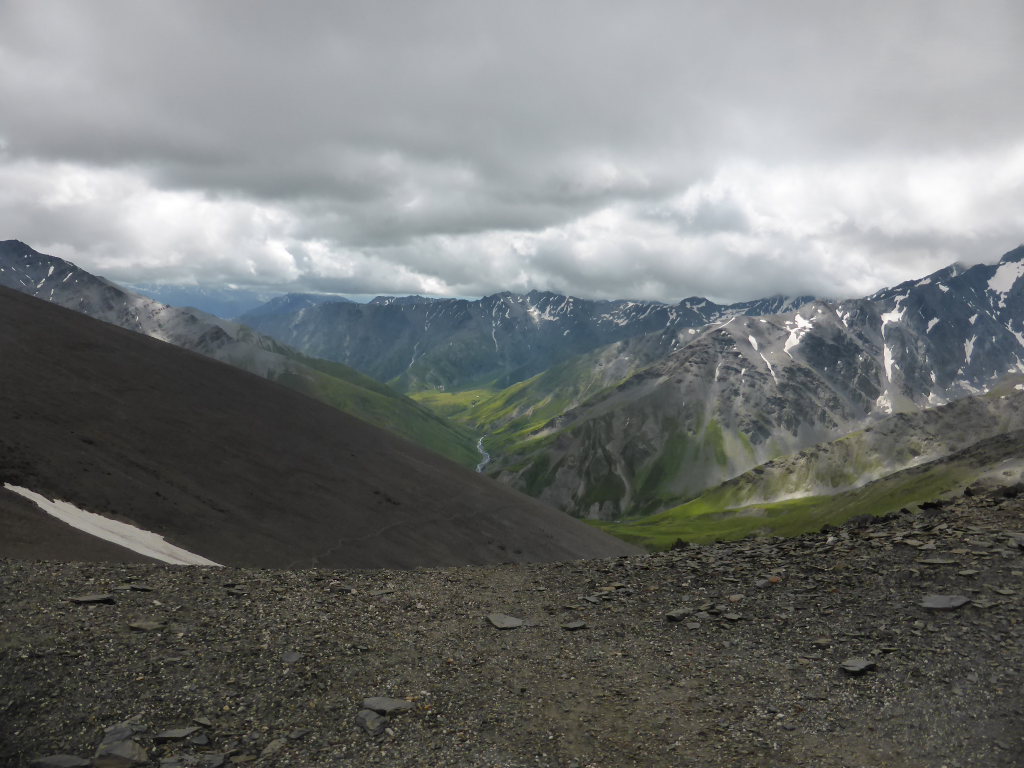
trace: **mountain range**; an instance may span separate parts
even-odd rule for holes
[[[279,297],[260,308],[241,315],[240,322],[314,356],[341,362],[407,393],[429,389],[460,390],[483,385],[501,387],[526,379],[573,355],[588,352],[611,343],[666,329],[697,327],[741,314],[756,315],[776,313],[805,303],[810,297],[791,299],[778,297],[724,306],[696,297],[672,305],[647,301],[594,301],[548,292],[533,291],[527,294],[500,293],[476,300],[411,297],[378,297],[367,304],[330,300],[311,301],[307,295]]]
[[[23,489],[128,526],[133,536],[156,534],[174,546],[218,564],[277,568],[316,567],[372,568],[573,559],[630,553],[630,546],[436,454],[292,390],[204,356],[0,287],[0,525],[0,557],[135,560],[135,553],[55,520],[18,490]]]
[[[859,430],[886,415],[932,407],[988,389],[1007,373],[1024,370],[1024,248],[1017,248],[992,265],[952,266],[863,298],[843,301],[774,298],[725,306],[690,298],[674,306],[649,302],[595,302],[547,293],[499,294],[475,301],[410,298],[401,301],[379,298],[371,306],[323,302],[291,310],[285,300],[249,318],[253,325],[302,349],[343,361],[399,386],[440,413],[484,433],[491,460],[485,471],[576,516],[608,520],[666,510],[762,463]]]
[[[1006,254],[996,264],[950,267],[863,298],[836,302],[806,297],[774,297],[727,306],[695,297],[673,304],[637,301],[594,301],[544,292],[496,294],[476,300],[381,296],[364,305],[330,295],[292,294],[277,297],[234,322],[154,302],[10,240],[0,248],[0,282],[114,323],[221,359],[331,402],[308,382],[325,375],[380,398],[377,416],[364,400],[349,397],[342,409],[404,434],[465,464],[478,466],[492,477],[572,515],[598,521],[672,520],[656,538],[663,545],[682,515],[711,526],[706,512],[749,518],[728,535],[752,531],[751,514],[734,511],[860,491],[889,477],[997,440],[975,453],[997,463],[1013,458],[997,438],[1021,428],[1010,418],[995,419],[998,429],[982,428],[983,419],[938,419],[947,435],[917,429],[936,450],[918,451],[908,465],[905,447],[887,452],[877,444],[839,471],[831,462],[862,435],[891,433],[886,425],[957,402],[956,414],[990,406],[969,404],[1002,382],[1002,396],[1017,404],[1017,390],[1006,390],[1007,377],[1024,370],[1024,246]],[[872,506],[859,496],[843,504],[852,514]],[[626,524],[608,529],[645,544]],[[700,533],[683,525],[685,535],[701,539]],[[741,480],[754,470],[763,481]],[[822,524],[813,514],[802,525]],[[768,494],[762,478],[775,478]]]

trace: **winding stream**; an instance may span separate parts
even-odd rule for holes
[[[484,469],[491,461],[491,457],[484,447],[483,442],[485,436],[481,436],[478,441],[477,445],[477,449],[481,455],[481,459],[476,468],[476,472],[482,473]]]

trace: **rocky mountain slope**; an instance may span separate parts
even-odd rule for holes
[[[444,420],[378,382],[338,363],[310,358],[239,323],[228,321],[193,309],[170,306],[125,289],[61,259],[38,253],[20,241],[0,241],[0,284],[102,320],[205,355],[291,387],[371,423],[390,430],[468,466],[476,465],[475,436],[458,426]]]
[[[633,551],[631,547],[435,454],[291,390],[202,356],[0,287],[0,527],[0,556],[119,559],[120,550],[54,520],[6,485],[23,488],[165,537],[169,543],[221,564],[280,568],[301,566],[394,567],[594,557]]]
[[[239,318],[254,328],[311,355],[341,362],[408,392],[432,389],[460,390],[481,385],[507,386],[532,376],[567,358],[624,339],[669,328],[693,327],[740,314],[758,315],[778,312],[805,303],[810,297],[791,299],[779,297],[725,306],[697,297],[672,305],[643,301],[594,301],[534,290],[527,294],[500,293],[477,300],[380,297],[367,304],[323,302],[311,307],[282,298]]]
[[[443,765],[469,768],[603,766],[867,768],[1019,768],[1024,748],[1020,670],[1024,662],[1024,510],[1021,498],[981,494],[920,513],[793,539],[746,540],[616,560],[417,571],[279,571],[0,561],[0,764],[24,766],[60,753],[70,757],[37,765],[86,765],[95,754],[130,753],[149,766],[380,766]],[[495,613],[523,621],[517,628],[499,630],[486,618]],[[69,600],[84,593],[108,594],[110,603],[79,604]]]
[[[929,407],[987,388],[1009,372],[1024,370],[1024,247],[1005,255],[999,264],[949,269],[864,299],[839,303],[813,302],[794,312],[762,317],[740,316],[647,345],[667,352],[661,358],[580,402],[571,398],[542,413],[548,421],[514,422],[530,409],[506,411],[497,426],[517,428],[511,445],[500,443],[490,473],[575,515],[606,519],[652,512],[695,496],[708,488],[766,461],[861,428],[887,414]],[[531,389],[546,386],[543,376],[525,385]],[[524,402],[544,400],[521,392]],[[462,418],[473,424],[474,415],[464,410]]]

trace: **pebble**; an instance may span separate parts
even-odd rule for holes
[[[571,631],[575,631],[583,629],[587,627],[587,623],[581,620],[575,620],[577,621],[572,621],[562,624],[561,627],[564,630]]]

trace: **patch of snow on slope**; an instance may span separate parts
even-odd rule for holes
[[[166,563],[180,565],[200,565],[219,566],[220,564],[168,543],[160,535],[80,509],[67,502],[56,500],[51,501],[43,496],[27,489],[5,483],[3,487],[32,501],[46,513],[79,530],[143,555]]]
[[[1013,287],[1017,281],[1024,273],[1024,262],[1010,262],[999,265],[988,284],[988,289],[1002,296],[999,303],[1000,307],[1005,307],[1005,296]]]
[[[1014,389],[1018,391],[1024,391],[1024,384],[1018,384],[1014,386]]]
[[[1006,329],[1012,333],[1018,341],[1021,346],[1024,347],[1024,333],[1019,332],[1013,330],[1010,324],[1008,324]]]
[[[895,297],[895,304],[894,308],[891,312],[883,313],[881,316],[883,336],[886,325],[891,324],[895,324],[901,321],[906,311],[901,305],[902,301],[906,299],[909,294]]]
[[[884,413],[889,414],[893,412],[892,404],[886,392],[878,397],[875,404],[878,409]]]
[[[886,373],[886,377],[889,382],[892,379],[893,357],[892,349],[887,345],[883,345],[883,360]]]
[[[758,344],[755,338],[751,335],[748,338],[748,339],[751,345],[755,351],[758,351]]]
[[[944,293],[948,293],[950,289],[946,286],[938,283],[937,287]]]
[[[977,337],[973,335],[970,339],[966,340],[964,344],[965,356],[965,360],[966,364],[970,364],[974,346]]]
[[[974,325],[978,316],[977,312],[976,314],[972,315],[968,320],[970,325]]]
[[[795,317],[794,321],[787,321],[786,326],[790,331],[789,336],[784,344],[784,350],[792,359],[792,355],[789,350],[798,345],[807,331],[813,328],[813,324],[808,320],[804,319],[798,312]]]
[[[768,368],[769,372],[776,384],[778,384],[778,380],[771,364],[765,356],[764,354],[759,352],[760,357],[765,363]]]
[[[933,327],[939,322],[939,318],[934,318],[929,321],[927,326],[926,333],[930,332]]]

